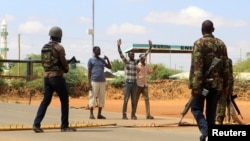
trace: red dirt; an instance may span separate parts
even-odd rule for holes
[[[151,114],[154,116],[165,116],[181,118],[181,113],[188,99],[176,99],[172,100],[152,100],[150,101],[151,109]],[[122,109],[123,100],[119,99],[119,100],[110,99],[106,99],[105,106],[102,111],[116,112],[121,113]],[[242,120],[240,116],[239,117],[240,120],[245,123],[250,123],[250,111],[249,113],[250,102],[244,101],[236,101],[236,102],[240,109],[242,115],[244,119]],[[70,101],[70,107],[82,108],[86,108],[88,104],[88,99],[86,98],[71,98]],[[137,114],[140,114],[145,115],[145,107],[143,98],[141,98],[139,102],[137,110]],[[50,106],[54,106],[59,107],[60,105],[59,99],[56,97],[54,97],[50,105]],[[29,103],[28,99],[19,99],[19,100],[12,101],[14,100],[10,100],[7,102],[14,102],[25,103]],[[41,100],[42,99],[32,99],[31,101],[31,105],[39,105]],[[185,115],[185,118],[188,118],[193,119],[193,116],[190,111]],[[130,113],[131,105],[130,107],[130,102],[129,100],[128,109],[128,113]]]
[[[164,116],[177,117],[181,118],[181,113],[190,96],[190,89],[188,89],[186,81],[172,80],[162,80],[149,83],[149,93],[151,108],[151,114],[154,116]],[[250,123],[250,114],[249,110],[250,104],[249,100],[250,98],[250,85],[247,83],[237,83],[234,87],[234,91],[239,96],[235,100],[239,108],[244,119],[239,116],[238,117],[242,122],[246,123]],[[29,103],[29,97],[31,93],[32,95],[31,105],[39,105],[42,97],[42,92],[39,93],[33,90],[32,91],[24,89],[23,91],[18,90],[9,92],[10,93],[1,96],[1,101],[5,102],[24,103]],[[106,101],[105,106],[103,110],[105,111],[116,112],[121,113],[122,109],[123,99],[123,88],[118,88],[110,86],[112,85],[107,85],[106,92]],[[70,107],[87,107],[88,103],[88,93],[82,86],[77,89],[71,91],[71,96],[76,95],[81,98],[70,98]],[[137,110],[137,114],[145,114],[145,107],[143,98],[141,98],[139,102]],[[50,106],[60,106],[59,98],[55,95]],[[190,111],[186,114],[185,118],[189,118],[193,119],[193,116]],[[130,113],[131,107],[129,100],[128,109],[128,113]]]

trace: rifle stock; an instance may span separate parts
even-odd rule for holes
[[[208,68],[208,72],[207,70],[204,76],[204,86],[205,86],[207,82],[213,81],[213,79],[208,79],[208,77],[211,71],[211,70],[222,60],[216,57],[214,57],[211,64],[210,65],[209,70]],[[208,96],[206,95],[210,92],[205,88],[203,88],[202,93],[203,96]]]

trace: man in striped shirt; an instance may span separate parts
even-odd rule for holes
[[[123,54],[120,47],[122,42],[121,43],[121,39],[120,38],[117,42],[118,50],[120,56],[122,60],[125,64],[125,70],[126,74],[124,92],[124,99],[122,113],[123,114],[122,119],[128,119],[127,116],[127,106],[129,98],[131,97],[131,104],[132,109],[131,114],[131,119],[133,120],[137,120],[137,118],[135,114],[136,110],[136,90],[137,86],[136,81],[136,67],[139,61],[134,59],[134,52],[130,51],[128,54],[129,59],[126,58]],[[147,55],[150,50],[151,50],[152,46],[150,46],[150,47],[145,54],[144,58],[145,56],[145,59]]]

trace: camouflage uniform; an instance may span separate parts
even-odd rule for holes
[[[227,87],[227,81],[225,81],[226,77],[226,68],[225,70],[226,61],[224,61],[228,58],[227,54],[227,50],[226,46],[223,41],[215,37],[211,34],[203,33],[203,37],[194,42],[192,57],[191,63],[189,83],[189,88],[192,89],[192,96],[195,98],[191,106],[191,111],[198,125],[198,127],[202,135],[200,137],[200,141],[205,141],[208,134],[208,125],[214,125],[216,116],[216,108],[219,97],[220,91]],[[212,61],[215,56],[221,60],[214,68],[210,73],[207,78],[208,78],[213,80],[205,83],[204,78],[206,72],[209,68]],[[202,93],[203,88],[206,88],[209,92],[207,96],[203,96]],[[204,110],[204,106],[206,108],[205,115],[203,114]],[[205,99],[206,101],[206,107],[205,104]]]
[[[189,88],[194,89],[203,89],[203,87],[210,88],[215,88],[219,90],[221,90],[226,87],[228,86],[227,81],[225,81],[227,78],[226,74],[228,70],[225,70],[226,63],[227,57],[227,50],[225,44],[220,39],[216,38],[212,35],[207,34],[202,37],[194,43],[194,50],[192,54],[191,66],[189,82]],[[214,57],[216,57],[222,59],[222,60],[210,74],[207,78],[212,78],[213,80],[205,86],[202,85],[204,84],[203,80],[204,75],[209,68],[212,61]]]
[[[232,60],[230,59],[227,60],[228,78],[228,89],[221,94],[218,102],[217,109],[217,122],[218,120],[219,124],[223,124],[223,121],[226,115],[225,116],[226,110],[226,108],[229,96],[231,96],[233,91],[234,82],[233,75]]]

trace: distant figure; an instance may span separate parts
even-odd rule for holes
[[[104,106],[105,101],[105,97],[106,81],[104,71],[105,67],[109,69],[111,69],[111,65],[108,57],[106,56],[103,57],[105,58],[100,58],[101,49],[98,46],[94,46],[93,48],[93,52],[94,56],[89,59],[88,62],[88,80],[90,93],[89,97],[90,117],[88,118],[92,119],[95,119],[93,112],[95,104],[95,99],[98,98],[98,111],[97,118],[100,119],[106,119],[106,117],[102,115],[102,109]]]
[[[40,105],[35,118],[33,125],[33,131],[37,133],[40,133],[45,132],[39,127],[41,127],[41,123],[44,117],[48,107],[51,102],[51,101],[54,91],[57,93],[60,99],[61,105],[61,132],[72,132],[77,130],[73,128],[69,128],[69,122],[68,118],[69,114],[69,99],[68,92],[65,79],[62,74],[69,72],[69,67],[65,57],[65,51],[62,45],[58,44],[61,42],[62,35],[62,31],[60,27],[55,26],[50,29],[49,33],[50,39],[49,43],[45,44],[43,48],[42,49],[42,65],[45,71],[44,76],[44,97]]]
[[[157,67],[156,65],[152,68],[154,69],[149,69],[148,65],[146,64],[144,54],[141,54],[139,55],[140,61],[137,66],[137,84],[136,101],[136,107],[137,107],[139,99],[140,99],[140,95],[142,94],[144,98],[146,110],[146,119],[154,119],[154,118],[150,113],[150,105],[148,91],[147,76],[155,72],[155,71]],[[149,46],[152,46],[152,42],[150,40],[149,42]]]
[[[130,51],[128,54],[129,59],[125,58],[125,57],[122,52],[120,47],[122,42],[120,38],[117,42],[118,52],[121,58],[125,65],[125,73],[126,71],[125,79],[124,96],[123,106],[122,111],[122,119],[128,119],[127,116],[127,106],[130,96],[131,98],[131,109],[132,107],[131,115],[131,119],[133,120],[137,120],[136,113],[136,90],[137,86],[136,81],[136,67],[139,61],[134,59],[134,52]],[[144,57],[145,59],[148,54],[148,53],[151,49],[152,45],[147,51]]]
[[[214,37],[213,33],[214,31],[214,27],[212,21],[206,20],[202,23],[202,27],[201,29],[203,37],[200,38],[194,42],[194,44],[191,62],[190,74],[189,83],[189,88],[193,90],[191,93],[194,99],[193,103],[191,106],[191,111],[198,125],[200,132],[201,132],[200,141],[205,141],[208,134],[208,125],[214,125],[216,116],[216,107],[218,102],[220,91],[226,90],[224,89],[228,87],[227,81],[227,77],[226,60],[228,59],[227,50],[226,46],[223,41],[219,39]],[[215,66],[206,79],[205,78],[205,74],[210,67],[211,63],[215,56],[216,57],[222,60]],[[207,96],[202,94],[204,88],[208,90]],[[204,110],[204,105],[206,99],[206,106],[205,115],[203,114]]]

